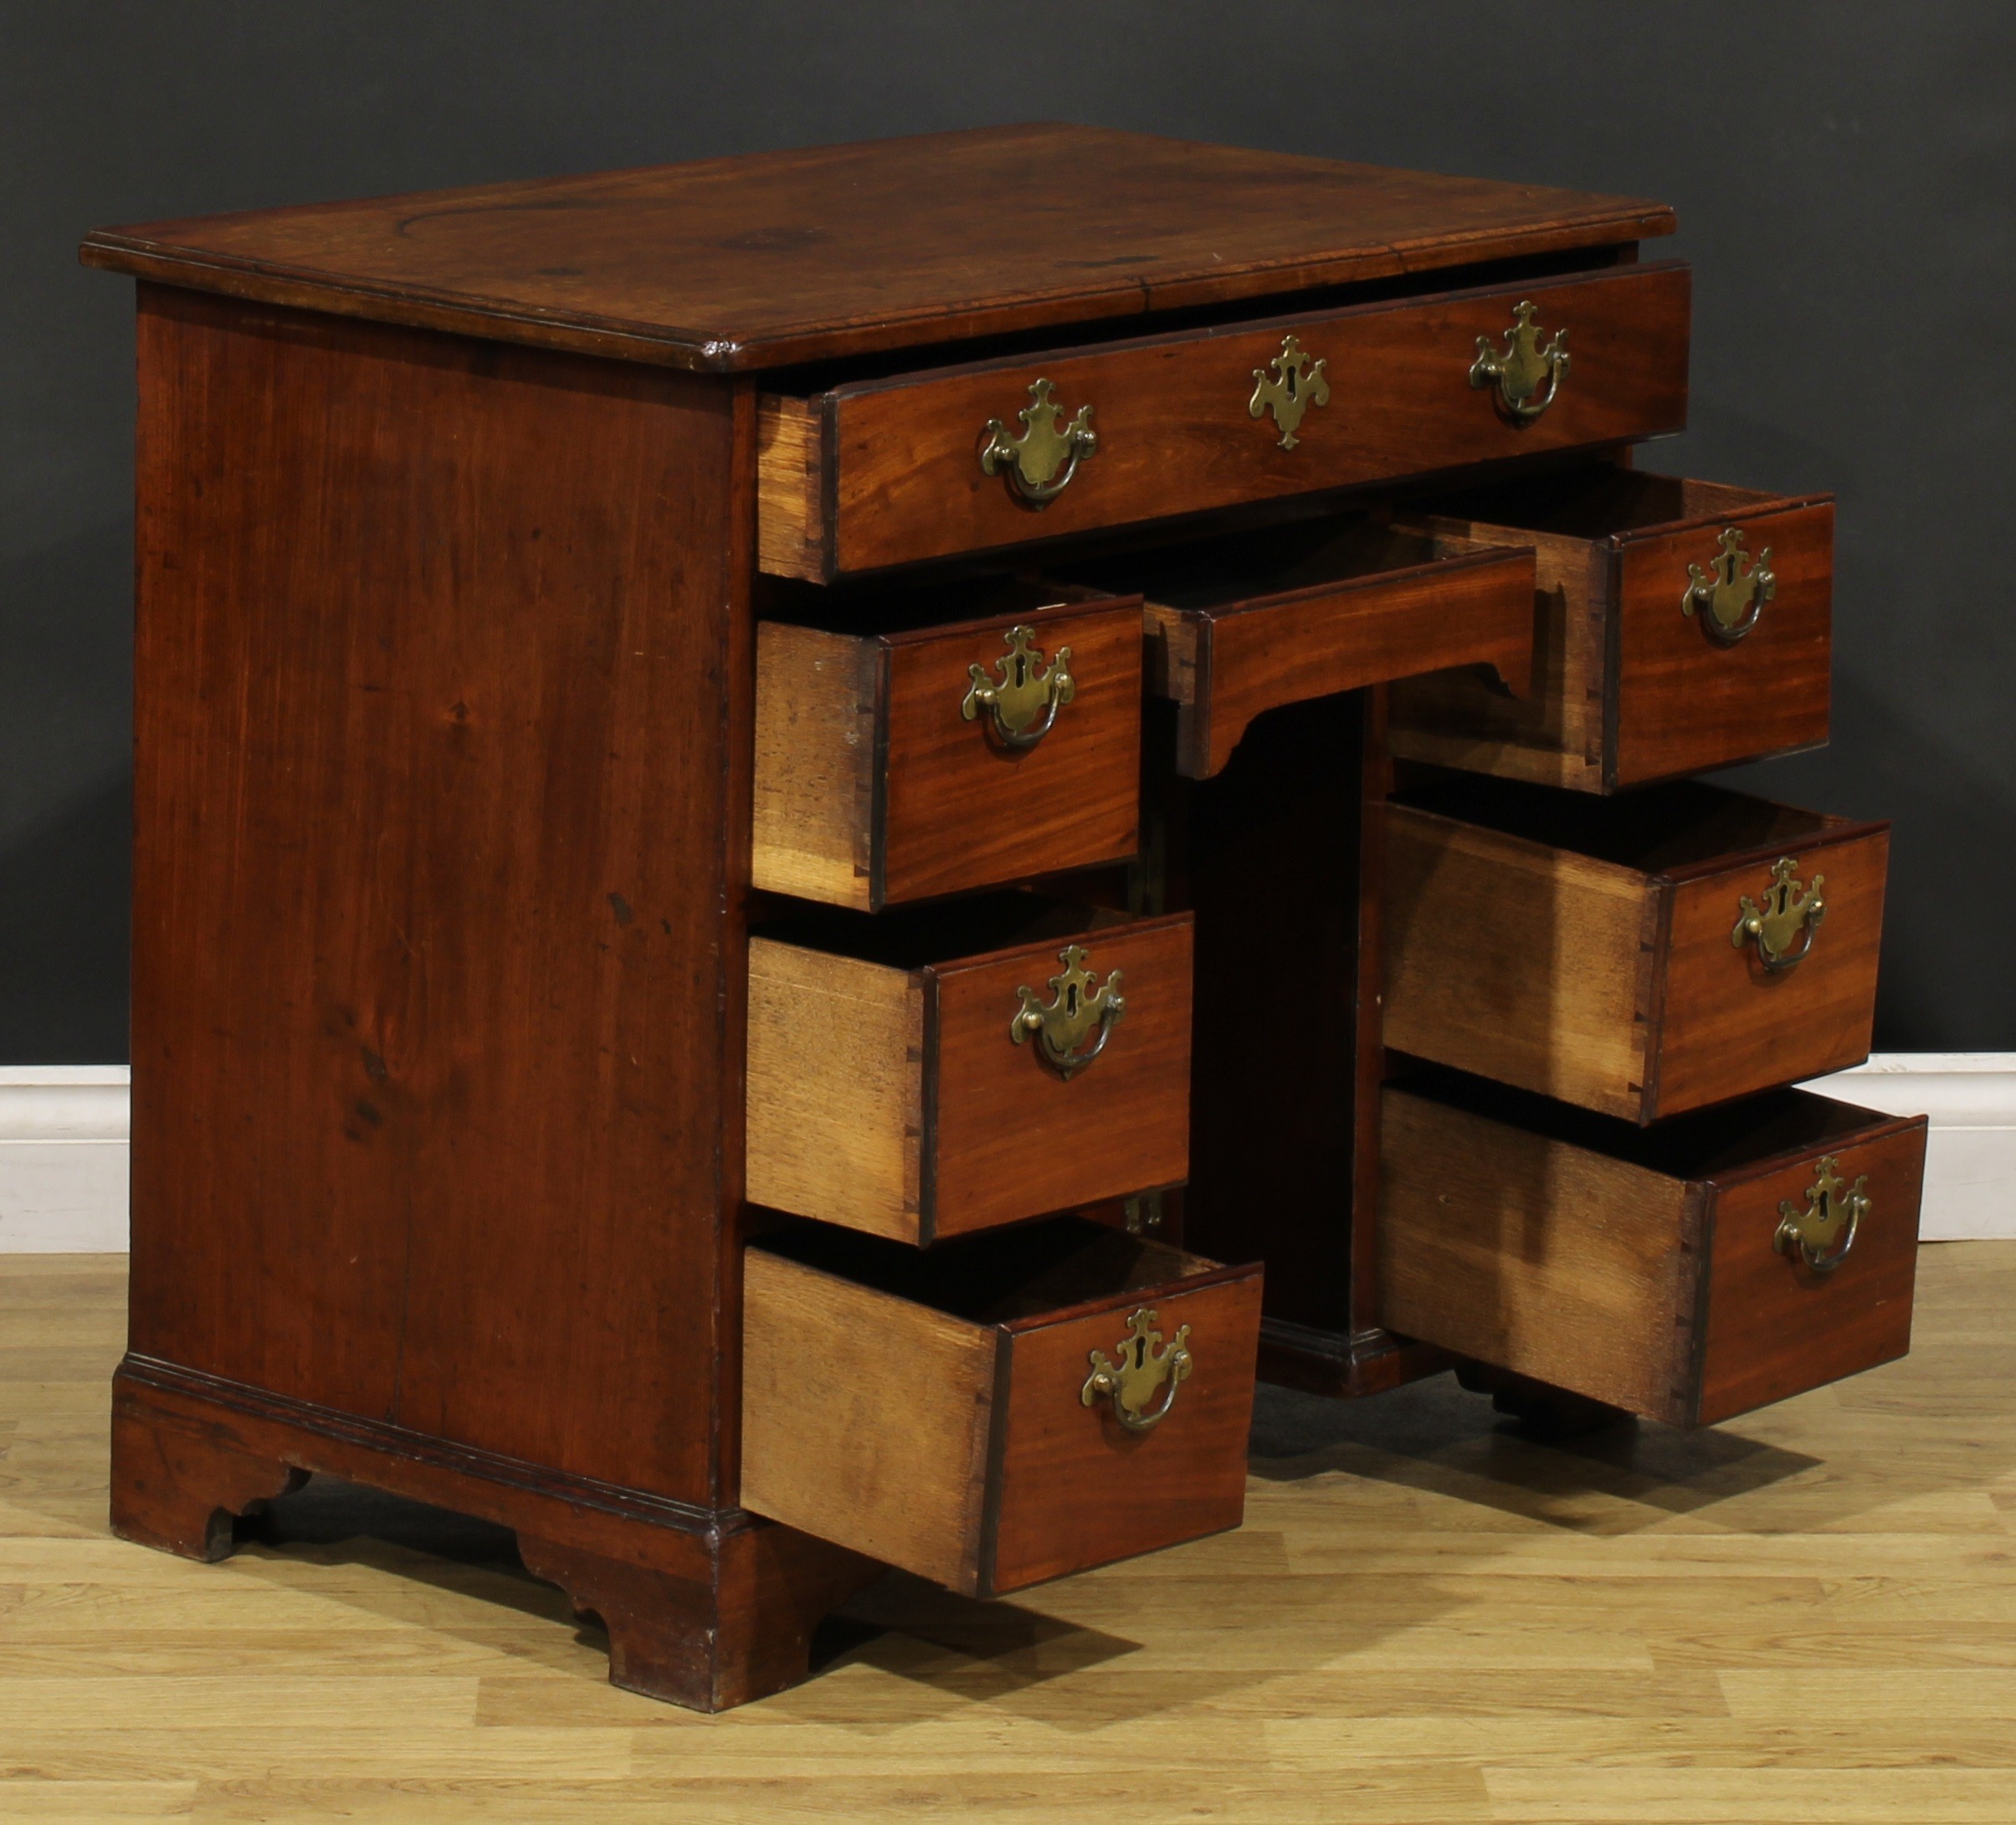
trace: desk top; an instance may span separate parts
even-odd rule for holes
[[[1672,232],[1672,211],[1659,203],[1532,186],[1437,176],[1052,123],[1010,126],[101,229],[80,250],[86,264],[254,300],[695,369],[744,371],[1272,295],[1493,259],[1598,246]]]

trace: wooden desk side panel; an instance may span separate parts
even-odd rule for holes
[[[141,288],[131,1338],[135,1350],[303,1400],[685,1500],[713,1501],[721,1489],[713,1430],[724,1274],[719,1234],[734,1194],[723,1137],[739,1142],[740,899],[729,867],[743,597],[736,491],[753,492],[753,417],[721,382]]]

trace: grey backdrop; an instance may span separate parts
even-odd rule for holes
[[[1834,749],[1752,771],[1777,796],[1896,822],[1880,1048],[2016,1048],[2016,618],[2005,504],[2016,469],[2015,10],[2003,0],[1618,4],[1613,0],[1420,0],[1367,5],[1318,0],[854,0],[825,8],[784,0],[429,0],[239,4],[0,0],[0,1063],[125,1059],[131,530],[131,284],[74,264],[74,242],[88,226],[1015,120],[1059,118],[1381,162],[1646,195],[1675,203],[1696,276],[1692,429],[1647,462],[1774,490],[1834,490],[1840,498]]]

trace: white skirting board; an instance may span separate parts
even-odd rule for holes
[[[0,1252],[117,1252],[127,1246],[128,1070],[123,1066],[21,1067],[0,1067]],[[2016,1237],[2016,1053],[1881,1054],[1859,1068],[1808,1085],[1841,1100],[1897,1114],[1929,1113],[1931,1132],[1921,1234],[1926,1240]]]

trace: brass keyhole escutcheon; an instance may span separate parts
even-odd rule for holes
[[[1185,1323],[1165,1347],[1156,1310],[1141,1307],[1127,1319],[1128,1334],[1116,1348],[1117,1362],[1099,1349],[1088,1352],[1092,1371],[1080,1390],[1081,1405],[1090,1408],[1102,1397],[1110,1399],[1114,1415],[1126,1430],[1144,1433],[1160,1423],[1172,1408],[1179,1384],[1188,1376],[1193,1364],[1187,1346],[1191,1326]],[[1159,1402],[1151,1405],[1158,1390],[1167,1389]]]
[[[1871,1201],[1865,1193],[1866,1175],[1858,1176],[1851,1188],[1839,1175],[1836,1156],[1825,1156],[1817,1163],[1815,1183],[1808,1189],[1807,1207],[1803,1211],[1788,1199],[1779,1202],[1780,1222],[1774,1238],[1774,1248],[1789,1257],[1797,1255],[1813,1273],[1829,1274],[1847,1258],[1855,1242],[1861,1220],[1870,1212]]]
[[[1798,858],[1783,856],[1772,865],[1771,881],[1759,902],[1747,895],[1739,896],[1739,916],[1731,932],[1731,945],[1738,950],[1752,944],[1766,971],[1780,972],[1792,969],[1809,953],[1827,907],[1820,895],[1825,876],[1815,873],[1810,889],[1797,878]]]
[[[980,664],[969,666],[969,687],[960,706],[962,720],[975,721],[985,710],[997,739],[1013,750],[1033,749],[1051,729],[1059,710],[1075,698],[1075,680],[1069,668],[1073,653],[1068,645],[1059,648],[1055,659],[1045,664],[1032,626],[1018,624],[1004,635],[1008,654],[996,662],[998,676],[991,680]]]
[[[1488,336],[1476,338],[1476,354],[1468,380],[1476,390],[1495,385],[1498,406],[1518,424],[1533,423],[1551,406],[1570,367],[1566,328],[1556,331],[1543,346],[1534,322],[1536,306],[1524,300],[1515,307],[1515,326],[1507,332],[1504,351],[1495,350]]]
[[[1271,360],[1272,376],[1258,368],[1252,371],[1255,385],[1249,403],[1249,417],[1258,420],[1264,411],[1271,413],[1280,433],[1278,447],[1286,451],[1295,449],[1299,441],[1296,433],[1308,405],[1326,406],[1331,395],[1322,359],[1311,360],[1293,335],[1284,336],[1281,352]]]
[[[988,420],[979,455],[980,468],[986,475],[1004,474],[1012,494],[1028,504],[1039,507],[1057,497],[1071,481],[1081,458],[1095,454],[1099,441],[1090,425],[1093,407],[1083,404],[1067,423],[1054,401],[1053,383],[1040,377],[1028,387],[1032,402],[1017,413],[1023,429],[1020,436],[1012,436],[1002,419]]]
[[[1011,1038],[1018,1046],[1034,1038],[1039,1059],[1067,1081],[1100,1057],[1124,1011],[1125,1002],[1120,992],[1121,973],[1115,970],[1097,987],[1085,966],[1089,953],[1081,945],[1071,944],[1059,953],[1064,969],[1048,980],[1053,1000],[1045,1007],[1035,990],[1023,985],[1017,989],[1020,1006],[1011,1023]]]
[[[1728,527],[1721,534],[1718,553],[1706,567],[1695,562],[1689,565],[1690,581],[1682,599],[1683,613],[1691,618],[1698,614],[1704,632],[1719,645],[1735,646],[1756,626],[1764,605],[1774,597],[1777,579],[1769,567],[1772,551],[1767,546],[1752,560],[1744,548],[1744,535],[1740,528]]]

